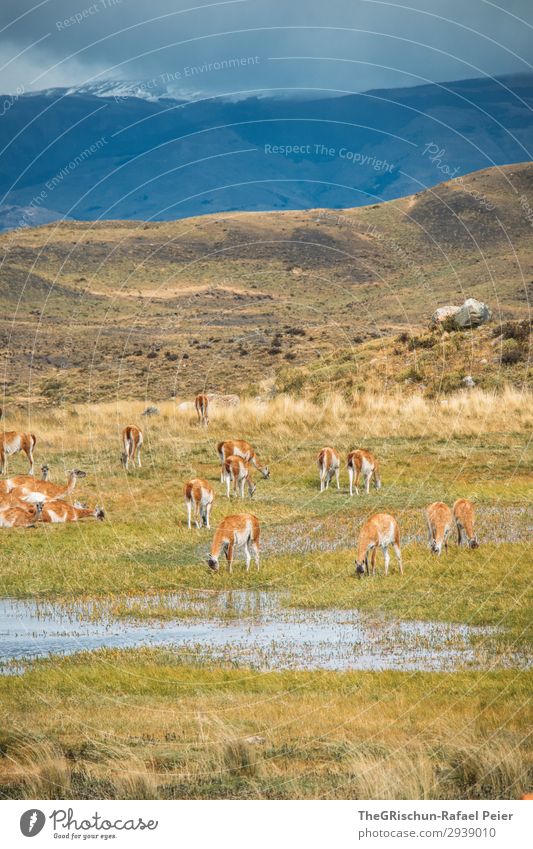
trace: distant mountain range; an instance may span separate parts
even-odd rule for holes
[[[2,97],[0,104],[0,229],[33,226],[64,217],[81,220],[116,219],[168,220],[214,212],[353,207],[401,197],[479,169],[530,160],[533,147],[533,74],[375,91],[327,99],[303,100],[252,98],[236,101],[218,99],[178,100],[163,83],[129,83],[109,81],[82,89],[56,89],[40,93]]]

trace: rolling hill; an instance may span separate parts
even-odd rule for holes
[[[508,320],[529,321],[533,279],[532,225],[533,163],[484,170],[402,199],[341,211],[326,209],[261,213],[232,213],[155,223],[129,221],[63,222],[1,234],[0,337],[4,363],[4,395],[14,403],[57,403],[118,397],[157,400],[175,395],[187,397],[200,386],[216,391],[263,392],[273,388],[326,388],[330,380],[344,392],[362,386],[370,373],[379,381],[448,390],[460,387],[462,375],[473,374],[480,385],[493,386],[506,381],[521,385],[528,379],[528,342],[522,339],[514,362],[501,362],[502,343],[493,328]],[[494,313],[493,326],[455,335],[444,346],[408,340],[426,336],[429,317],[438,306],[472,296],[488,302]],[[444,385],[437,377],[452,370],[456,378]],[[334,370],[319,371],[328,362]]]

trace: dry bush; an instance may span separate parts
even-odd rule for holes
[[[11,779],[22,785],[22,797],[28,799],[55,799],[68,798],[72,796],[72,769],[71,765],[63,753],[51,743],[46,742],[28,741],[15,748],[9,757],[11,764]]]
[[[389,800],[412,799],[432,799],[438,796],[436,768],[427,752],[420,748],[409,748],[396,751],[379,753],[364,751],[354,754],[349,766],[349,795],[361,799],[385,799]]]

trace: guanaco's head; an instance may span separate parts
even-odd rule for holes
[[[267,479],[270,477],[270,473],[269,468],[268,466],[264,466],[261,470],[262,477],[265,479]]]
[[[49,477],[49,468],[47,464],[43,464],[41,467],[42,480],[47,481]]]
[[[105,513],[103,509],[96,506],[95,511],[95,519],[103,521],[105,518]]]
[[[437,541],[433,539],[431,543],[431,551],[436,554],[440,555],[442,551],[442,542],[437,542]]]
[[[211,554],[207,560],[208,565],[210,569],[216,572],[219,570],[219,565],[218,558],[212,555]]]
[[[70,477],[71,476],[76,479],[81,478],[85,478],[87,475],[87,473],[81,470],[77,469],[73,469],[70,473]]]
[[[475,536],[469,540],[469,547],[472,549],[478,548],[479,546],[479,542],[478,542],[476,537]]]
[[[365,561],[358,561],[357,558],[355,562],[356,568],[356,575],[361,578],[361,577],[365,575]]]

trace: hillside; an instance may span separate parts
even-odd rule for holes
[[[461,376],[441,386],[434,373],[450,370],[441,345],[409,343],[409,335],[425,336],[430,315],[438,306],[473,296],[489,302],[494,314],[493,324],[528,319],[533,279],[532,214],[526,198],[533,198],[533,163],[485,170],[400,200],[343,211],[329,210],[215,215],[170,222],[68,222],[12,231],[1,236],[0,340],[4,361],[4,394],[15,403],[73,401],[118,397],[156,399],[187,395],[204,385],[210,390],[259,392],[275,384],[294,386],[294,369],[299,369],[296,382],[303,386],[315,367],[341,359],[342,371],[352,370],[351,381],[340,379],[340,389],[356,388],[384,357],[388,357],[389,378],[400,385],[431,383],[432,391],[456,389]],[[498,333],[486,327],[474,333],[454,334],[452,371],[476,374],[487,386],[508,380],[521,386],[528,376],[528,340],[520,340],[518,357],[502,366]],[[416,372],[419,357],[433,360]]]
[[[5,99],[8,106],[0,124],[0,196],[6,207],[0,207],[0,229],[44,223],[62,215],[81,220],[127,219],[166,220],[218,212],[305,209],[320,207],[350,208],[406,196],[449,177],[528,159],[533,146],[533,75],[519,75],[499,79],[487,78],[377,90],[335,97],[302,100],[251,97],[235,102],[219,98],[185,101],[128,96],[128,92],[57,89]],[[44,211],[45,221],[24,212],[30,206]]]

